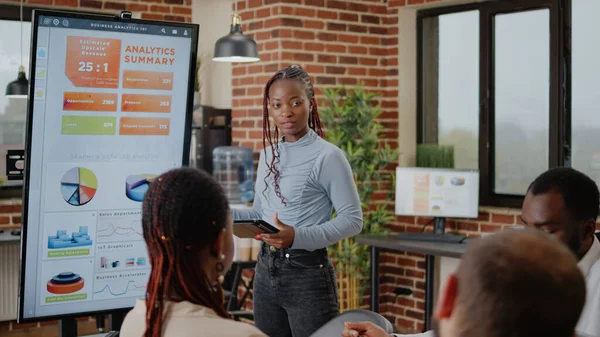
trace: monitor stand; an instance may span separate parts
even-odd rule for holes
[[[446,235],[445,230],[446,218],[442,217],[436,217],[433,219],[434,225],[434,230],[432,233],[416,232],[406,232],[400,233],[395,236],[395,239],[409,241],[435,242],[446,243],[461,243],[467,238],[461,235],[447,234]]]
[[[433,233],[440,234],[445,234],[446,218],[442,217],[441,218],[437,217],[435,217],[433,221],[434,221],[434,229]]]
[[[108,318],[108,331],[118,331],[120,330],[125,318],[127,311],[115,311],[111,313],[110,313]]]
[[[78,337],[78,333],[77,320],[73,317],[69,317],[60,319],[58,324],[59,326],[58,337]],[[116,311],[109,314],[109,331],[116,332],[120,330],[125,317],[126,313],[125,311]]]
[[[75,318],[74,317],[70,317],[68,318],[64,318],[59,320],[58,325],[59,330],[58,333],[58,337],[78,337],[77,330],[77,322]]]

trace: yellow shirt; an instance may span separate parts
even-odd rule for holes
[[[216,336],[223,337],[267,337],[263,333],[251,324],[225,319],[219,316],[211,309],[188,302],[174,302],[166,301],[165,314],[163,321],[163,337],[212,337]],[[127,314],[120,331],[120,336],[125,337],[139,337],[143,336],[146,326],[146,304],[144,300],[137,300],[135,307]]]

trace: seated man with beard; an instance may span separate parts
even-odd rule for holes
[[[521,219],[526,226],[546,231],[561,240],[575,254],[578,261],[578,265],[586,280],[587,291],[585,306],[576,328],[576,332],[592,336],[600,337],[600,242],[594,234],[600,205],[600,194],[597,184],[590,178],[584,174],[572,168],[556,168],[547,171],[539,176],[530,186],[523,203]]]
[[[466,251],[455,274],[449,276],[447,283],[438,300],[434,315],[434,331],[428,332],[430,336],[452,337],[572,337],[584,305],[585,297],[585,281],[574,256],[560,241],[541,231],[523,230],[503,232],[472,242]],[[347,323],[341,336],[348,337],[390,337],[385,331],[370,322]]]

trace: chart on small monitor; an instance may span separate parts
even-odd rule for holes
[[[463,170],[428,168],[418,168],[398,167],[396,171],[396,192],[395,209],[397,215],[427,216],[434,217],[454,217],[469,218],[478,217],[479,197],[479,172],[474,170]]]
[[[143,235],[142,208],[144,197],[160,174],[186,165],[189,158],[190,130],[198,25],[193,24],[140,20],[117,21],[113,16],[76,14],[57,11],[35,10],[33,15],[31,67],[30,93],[27,142],[23,223],[22,267],[23,273],[19,301],[19,321],[56,318],[73,314],[82,315],[133,307],[136,299],[144,297],[151,266]]]

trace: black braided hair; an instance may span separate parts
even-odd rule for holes
[[[228,201],[221,186],[206,172],[188,167],[169,171],[155,179],[144,196],[142,218],[143,234],[147,247],[152,270],[147,286],[146,305],[146,330],[143,337],[161,337],[163,327],[164,299],[175,301],[187,301],[210,308],[223,318],[230,318],[222,302],[222,292],[211,290],[211,282],[201,267],[198,252],[216,241],[220,232],[225,228],[229,209]]]

